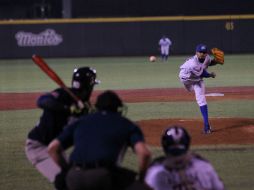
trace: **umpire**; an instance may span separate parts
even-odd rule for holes
[[[142,132],[138,126],[122,115],[125,107],[121,100],[115,92],[108,90],[98,96],[95,106],[97,110],[95,113],[82,117],[77,121],[68,126],[57,138],[50,143],[48,150],[54,161],[64,170],[68,168],[67,164],[61,153],[62,148],[72,144],[74,147],[70,157],[70,161],[71,165],[66,177],[66,180],[69,190],[90,189],[96,190],[94,189],[102,190],[106,189],[110,190],[115,189],[124,189],[132,183],[136,177],[136,173],[120,166],[121,159],[123,158],[127,146],[131,146],[136,154],[138,162],[140,174],[142,177],[150,161],[150,152],[144,142],[144,138]]]

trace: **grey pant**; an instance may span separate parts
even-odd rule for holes
[[[47,151],[47,146],[44,145],[37,141],[29,139],[26,140],[25,151],[26,155],[28,159],[36,168],[40,173],[44,176],[52,183],[54,182],[55,178],[55,177],[61,170],[59,166],[55,163],[49,155]]]

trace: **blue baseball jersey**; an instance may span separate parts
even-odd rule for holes
[[[68,122],[68,118],[70,115],[69,106],[75,101],[62,89],[57,89],[49,93],[44,94],[37,99],[37,104],[39,108],[43,109],[43,111],[39,121],[35,127],[29,132],[28,137],[29,139],[36,140],[42,143],[43,144],[48,145],[55,137],[59,135],[63,128],[67,123]]]
[[[116,113],[101,111],[103,112],[98,112],[85,116],[81,117],[79,120],[68,126],[58,138],[62,146],[66,147],[67,146],[74,145],[74,149],[70,156],[70,161],[77,163],[87,163],[99,161],[105,161],[116,164],[121,161],[122,155],[125,151],[127,146],[134,146],[137,142],[144,141],[144,138],[142,132],[139,127],[128,119],[122,116],[118,113]]]
[[[58,88],[51,92],[42,95],[38,98],[37,103],[38,107],[42,109],[43,111],[39,121],[33,129],[29,132],[28,137],[30,139],[38,141],[43,144],[47,145],[55,138],[61,133],[65,125],[67,125],[71,116],[72,116],[70,112],[70,107],[72,104],[76,104],[76,102],[64,89],[60,88]],[[90,94],[88,92],[86,97],[85,95],[82,100],[84,101],[84,102],[89,100],[89,98]],[[78,92],[71,88],[70,89],[74,94],[78,94],[76,93]]]

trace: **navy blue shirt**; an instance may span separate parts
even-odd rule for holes
[[[58,88],[51,92],[52,93],[47,93],[40,96],[37,101],[37,104],[39,108],[43,109],[43,112],[37,125],[29,132],[28,137],[29,139],[36,140],[42,143],[43,144],[47,145],[61,133],[65,125],[67,125],[69,117],[71,116],[70,109],[69,107],[73,104],[77,103],[76,102],[64,89],[60,88]],[[89,99],[90,93],[89,96],[85,97],[82,101],[88,101]],[[70,88],[70,89],[74,94],[78,94],[75,90]]]
[[[80,163],[90,163],[98,161],[106,161],[112,163],[117,163],[118,159],[121,155],[123,149],[124,149],[128,146],[134,146],[138,142],[143,142],[144,140],[143,134],[139,127],[128,119],[122,116],[118,113],[104,112],[96,112],[96,113],[81,117],[78,121],[68,126],[58,138],[61,143],[61,145],[65,147],[71,143],[75,146],[71,154],[70,159],[71,162]]]

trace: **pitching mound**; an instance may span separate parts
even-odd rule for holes
[[[166,128],[171,125],[176,124],[185,126],[190,133],[192,137],[192,145],[201,145],[232,144],[254,144],[254,137],[253,139],[254,131],[254,119],[236,118],[213,118],[209,120],[213,129],[213,133],[206,135],[202,133],[203,124],[202,120],[195,120],[191,119],[187,120],[177,119],[169,119],[149,120],[139,121],[138,123],[141,127],[145,135],[147,143],[151,145],[160,146],[160,139],[161,135]]]

